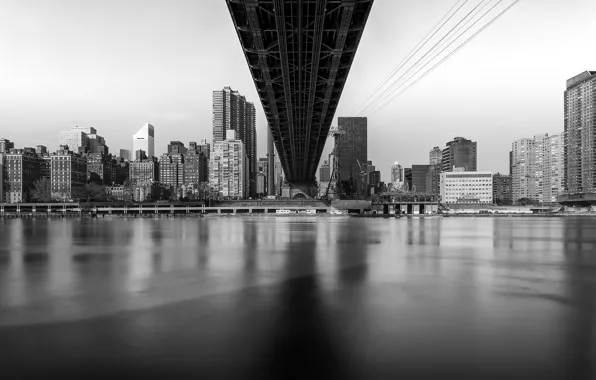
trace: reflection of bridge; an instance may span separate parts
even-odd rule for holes
[[[260,98],[286,178],[290,183],[310,185],[314,184],[316,171],[329,129],[371,8],[373,0],[226,0]]]

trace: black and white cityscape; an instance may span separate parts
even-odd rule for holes
[[[2,125],[0,129],[0,336],[5,378],[89,377],[213,378],[440,379],[595,379],[596,369],[596,51],[587,48],[596,32],[596,4],[588,0],[538,3],[534,0],[423,0],[419,2],[366,0],[238,0],[117,2],[117,1],[0,2],[0,56],[6,57],[0,80]]]

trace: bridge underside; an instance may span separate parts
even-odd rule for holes
[[[260,98],[286,178],[290,182],[314,183],[316,171],[335,112],[373,2],[368,0],[226,0]]]

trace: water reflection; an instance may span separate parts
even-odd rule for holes
[[[349,368],[350,364],[342,351],[342,345],[332,328],[334,321],[322,295],[318,277],[313,274],[318,273],[317,262],[317,224],[305,222],[297,226],[298,231],[292,239],[295,243],[287,246],[285,252],[285,265],[283,269],[288,279],[281,284],[273,302],[276,306],[275,315],[269,332],[270,340],[264,353],[261,365],[258,369],[257,378],[285,379],[290,373],[293,378],[310,378],[315,372],[317,377],[324,378],[349,379],[351,374]],[[294,277],[296,273],[301,273],[299,277]]]
[[[101,363],[138,363],[151,368],[163,363],[197,369],[196,378],[207,368],[218,373],[235,366],[254,378],[307,377],[314,366],[322,367],[316,378],[433,378],[586,379],[595,378],[596,336],[596,221],[585,218],[465,218],[374,220],[343,218],[319,218],[230,217],[201,219],[25,220],[0,221],[0,341],[10,342],[2,356],[9,362],[21,356],[38,365],[41,357],[67,365],[74,358],[102,357]],[[63,314],[78,322],[40,325],[33,331],[2,328],[1,324],[16,321],[22,324],[52,321]],[[30,338],[43,345],[25,344]]]
[[[562,353],[566,358],[566,375],[571,379],[591,379],[596,378],[596,370],[594,362],[596,355],[596,281],[593,281],[596,277],[596,221],[589,219],[567,219],[565,225],[565,275],[566,294],[569,300],[569,307],[566,314],[566,318],[561,325],[566,334],[566,341],[561,348]]]

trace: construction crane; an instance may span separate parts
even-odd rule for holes
[[[325,198],[328,198],[329,194],[330,187],[332,182],[335,181],[335,185],[336,193],[338,193],[341,187],[340,178],[339,153],[340,137],[345,134],[345,131],[338,126],[332,126],[329,131],[328,137],[334,137],[334,147],[332,152],[333,160],[331,172],[328,185],[325,194]]]

